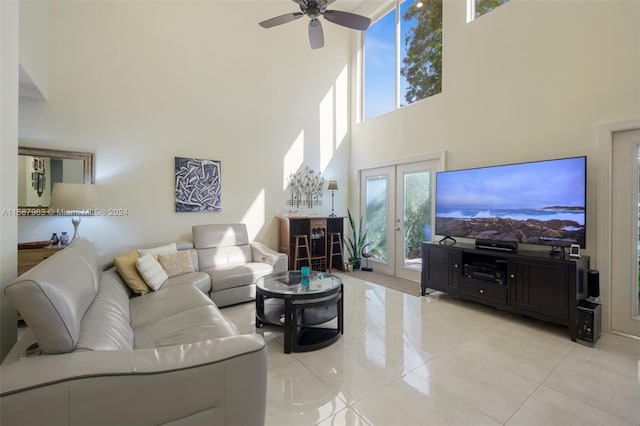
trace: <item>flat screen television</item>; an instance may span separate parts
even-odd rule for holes
[[[470,169],[438,172],[436,176],[436,205],[435,234],[447,237],[458,237],[503,242],[511,242],[562,247],[577,244],[586,249],[586,156],[548,160]]]

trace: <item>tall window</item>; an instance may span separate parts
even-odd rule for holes
[[[396,6],[370,26],[364,36],[364,120],[369,119],[441,92],[442,54],[442,0],[396,0]]]

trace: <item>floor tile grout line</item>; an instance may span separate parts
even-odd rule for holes
[[[418,378],[427,382],[432,386],[436,388],[440,391],[446,394],[450,397],[458,401],[476,411],[478,411],[484,414],[491,419],[501,424],[505,424],[484,410],[476,407],[470,403],[459,397],[451,393],[444,388],[434,383],[428,379],[421,376],[413,372],[415,370],[422,367],[417,367],[417,368],[407,373],[408,374],[412,374]],[[425,365],[431,362],[433,360],[429,360]]]
[[[535,388],[514,411],[506,422],[502,424],[507,425],[511,420],[522,408],[532,397],[538,390],[542,385],[543,387],[543,383],[537,383],[536,387]]]
[[[536,387],[535,388],[510,416],[509,421],[517,412],[535,392],[543,383],[524,376],[513,371],[509,369],[503,369],[507,372],[518,376],[529,381],[536,383]],[[464,402],[475,409],[481,411],[493,419],[504,425],[508,424],[508,420],[504,423],[495,418],[484,410],[477,408],[473,406],[469,403],[463,400],[448,392],[443,388],[432,382],[427,379],[422,378],[433,385],[446,392],[450,395]],[[459,344],[458,344],[453,347],[447,351],[431,359],[423,365],[428,364],[445,354],[455,349],[458,349],[468,354],[473,356],[473,354],[467,351],[462,348],[458,348]],[[502,368],[502,366],[493,362],[483,359],[481,360],[484,362],[486,362],[497,367]],[[411,370],[410,372],[422,367],[422,365]]]
[[[578,343],[576,343],[574,347],[568,352],[564,358],[547,376],[541,384],[547,388],[559,393],[568,398],[582,404],[588,405],[592,408],[617,418],[627,423],[634,424],[633,422],[621,417],[617,413],[608,410],[604,408],[594,406],[588,402],[580,400],[569,394],[546,383],[549,378],[569,357],[578,347]],[[600,368],[610,374],[615,375],[624,379],[629,379],[629,377],[616,373],[604,368]]]
[[[545,376],[541,381],[532,378],[524,375],[517,371],[507,368],[505,370],[511,373],[519,376],[525,379],[535,382],[542,385],[549,376],[566,358],[573,350],[575,348],[570,348],[572,349],[565,354],[557,353],[562,357],[560,360]],[[462,341],[454,346],[467,354],[474,355],[470,350],[461,347],[461,345],[486,333],[489,330],[484,330],[469,338]],[[503,366],[497,363],[487,359],[482,360],[488,363],[501,368],[505,368]]]
[[[329,384],[322,380],[322,378],[318,376],[303,362],[304,358],[297,359],[307,370],[330,390]],[[372,391],[361,398],[362,399],[374,392],[381,389],[385,387],[390,383],[397,379],[397,378],[385,383],[382,387],[376,390],[372,390]],[[342,401],[349,407],[355,403],[356,401],[349,403],[345,400],[341,398]],[[398,378],[400,378],[409,371],[403,365],[403,369],[406,371]],[[383,354],[376,350],[377,353],[386,358],[388,358]],[[376,375],[382,379],[386,380],[385,376]],[[338,343],[342,344],[343,342]]]
[[[544,378],[541,383],[541,384],[545,384],[545,383],[549,378],[563,363],[563,362],[567,360],[571,353],[575,351],[577,344],[576,344],[566,353],[560,361]],[[563,391],[561,393],[564,395]]]

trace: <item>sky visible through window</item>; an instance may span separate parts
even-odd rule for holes
[[[396,14],[394,9],[369,27],[365,34],[364,65],[364,106],[365,120],[375,117],[395,109],[395,19]]]
[[[397,72],[395,60],[396,44],[395,36],[396,32],[396,10],[395,8],[369,27],[365,34],[364,65],[364,104],[365,120],[378,116],[396,109],[395,90],[395,84],[396,74],[400,79],[400,106],[404,106],[406,102],[404,96],[408,87],[407,80]],[[405,41],[410,28],[416,24],[415,17],[408,21],[402,19],[407,9],[414,2],[410,1],[403,1],[400,7],[401,29],[401,37],[399,43],[401,63],[406,56],[407,48]]]

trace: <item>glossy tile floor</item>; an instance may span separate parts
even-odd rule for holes
[[[338,273],[345,285],[345,334],[332,346],[314,352],[283,354],[283,333],[276,327],[264,327],[256,331],[263,334],[268,346],[268,385],[266,419],[267,425],[460,425],[640,425],[640,342],[605,333],[593,349],[570,341],[568,330],[478,305],[455,300],[439,292],[427,297],[412,296]],[[242,331],[255,332],[254,305],[249,303],[223,309]]]

